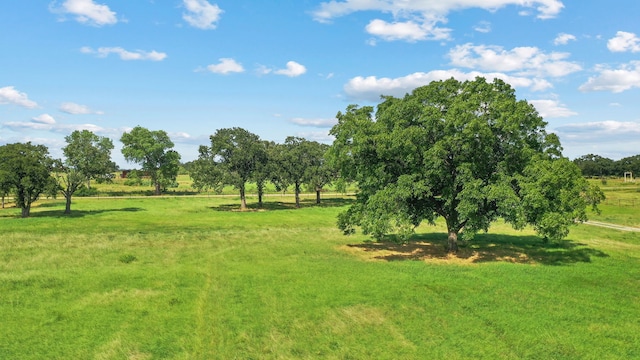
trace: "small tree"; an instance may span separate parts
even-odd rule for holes
[[[127,161],[137,163],[142,166],[142,170],[146,172],[150,175],[154,188],[155,195],[160,195],[163,189],[175,183],[177,178],[180,162],[180,156],[176,151],[172,150],[174,144],[170,139],[166,132],[161,130],[151,131],[143,127],[137,126],[128,133],[124,132],[120,140],[123,144],[122,153]]]
[[[265,143],[256,135],[242,128],[235,127],[216,130],[215,134],[210,136],[211,147],[201,146],[199,150],[199,158],[195,163],[191,175],[197,186],[219,188],[224,185],[232,185],[239,191],[241,200],[241,210],[246,210],[247,206],[246,199],[246,184],[250,179],[254,179],[260,169],[267,160]]]
[[[0,146],[0,175],[3,189],[10,190],[14,193],[15,202],[17,207],[21,208],[21,216],[24,218],[29,217],[32,204],[38,199],[41,194],[50,191],[55,185],[55,181],[51,175],[53,160],[49,157],[47,147],[43,145],[33,145],[29,142],[25,143],[17,143]]]
[[[88,130],[76,131],[65,137],[67,144],[63,149],[65,157],[64,162],[58,162],[56,172],[56,178],[61,192],[66,199],[65,214],[71,213],[71,200],[74,193],[85,183],[89,189],[91,179],[102,181],[110,181],[109,175],[117,169],[115,163],[111,161],[111,151],[114,147],[112,141],[106,137],[100,137]]]
[[[337,179],[337,171],[325,159],[325,154],[329,148],[329,145],[316,142],[311,142],[312,146],[312,157],[315,158],[313,165],[308,168],[308,183],[310,187],[316,194],[316,204],[321,204],[321,193],[324,187]]]
[[[589,204],[596,205],[602,198],[600,190],[591,188],[573,163],[561,157],[561,148],[557,136],[546,133],[544,121],[529,102],[516,100],[514,89],[497,79],[490,83],[481,77],[471,81],[460,82],[453,79],[435,82],[417,89],[403,98],[384,97],[374,117],[372,107],[349,106],[345,113],[337,113],[338,124],[330,131],[336,138],[329,152],[333,163],[338,167],[344,179],[357,181],[359,188],[356,203],[338,217],[340,228],[346,233],[354,232],[356,226],[361,226],[363,231],[378,237],[397,231],[405,240],[422,221],[434,222],[437,217],[444,218],[448,233],[448,250],[457,251],[459,234],[470,240],[477,231],[487,231],[491,223],[501,217],[518,229],[530,223],[544,239],[560,239],[567,234],[569,225],[586,219],[585,207]]]
[[[290,184],[294,186],[296,208],[300,208],[300,200],[301,186],[314,180],[321,181],[319,169],[322,166],[324,153],[322,145],[316,142],[309,141],[303,138],[290,136],[286,138],[284,144],[278,145],[275,161],[278,171],[272,180],[281,188],[287,188]]]

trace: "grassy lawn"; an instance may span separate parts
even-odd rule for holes
[[[350,200],[332,197],[317,207],[309,197],[301,210],[292,209],[293,197],[268,197],[264,210],[237,212],[238,198],[165,197],[161,198],[75,199],[72,216],[63,216],[64,204],[61,200],[43,202],[32,210],[32,218],[20,220],[18,209],[0,209],[0,359],[512,359],[640,359],[640,234],[586,226],[575,227],[566,242],[545,245],[529,231],[516,232],[501,223],[464,246],[456,257],[444,254],[445,226],[422,226],[413,241],[406,245],[368,242],[363,235],[344,237],[335,226],[335,217]],[[638,224],[640,214],[635,211],[621,222]],[[606,207],[603,217],[618,206]],[[620,210],[612,219],[628,213]]]

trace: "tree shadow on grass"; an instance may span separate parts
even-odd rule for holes
[[[295,202],[271,201],[263,201],[262,207],[257,204],[259,203],[248,203],[246,212],[272,211],[281,210],[292,210],[296,209]],[[301,208],[321,207],[325,208],[346,206],[353,203],[354,199],[344,198],[329,198],[325,199],[322,199],[320,204],[316,204],[316,199],[301,199]],[[240,212],[240,201],[232,203],[219,205],[214,207],[209,208],[216,211],[235,211]]]
[[[368,242],[360,244],[349,244],[348,248],[363,252],[369,258],[391,261],[413,260],[435,262],[439,261],[455,263],[470,263],[507,262],[525,264],[564,265],[578,263],[589,263],[593,257],[609,257],[606,253],[589,247],[585,244],[568,240],[546,243],[536,236],[518,236],[498,234],[478,234],[473,240],[461,245],[459,251],[454,254],[449,254],[446,249],[447,234],[442,233],[416,234],[407,244],[400,244],[391,238],[381,242]]]
[[[56,218],[80,218],[82,217],[96,215],[109,212],[133,212],[146,211],[144,208],[130,207],[127,208],[111,209],[89,210],[75,210],[72,208],[70,214],[64,214],[64,210],[51,210],[32,212],[30,217],[35,218],[45,217]]]

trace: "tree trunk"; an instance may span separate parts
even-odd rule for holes
[[[458,250],[458,245],[457,241],[458,237],[458,232],[453,230],[449,230],[448,233],[448,238],[447,249],[449,253],[456,253]]]
[[[6,208],[5,207],[5,197],[3,194],[2,199],[2,209]]]
[[[70,214],[71,212],[71,196],[65,196],[66,198],[66,202],[64,214]]]
[[[300,208],[300,185],[301,184],[297,183],[295,185],[295,198],[296,208]]]
[[[31,204],[29,204],[22,208],[22,212],[21,214],[22,218],[26,218],[30,216],[30,210]]]
[[[244,184],[240,187],[240,191],[241,205],[241,210],[243,211],[247,209],[246,197],[245,194],[245,188]]]
[[[155,192],[154,190],[155,195],[160,195],[161,193],[161,187],[159,181],[155,181],[154,183],[155,187]]]
[[[316,204],[320,204],[321,202],[321,194],[320,196],[321,191],[318,189],[316,189]]]

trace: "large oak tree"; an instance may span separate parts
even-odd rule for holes
[[[422,221],[433,223],[439,217],[444,218],[448,231],[448,249],[456,252],[460,233],[469,240],[477,231],[487,231],[491,223],[501,217],[518,229],[531,224],[546,239],[559,239],[566,235],[569,224],[586,219],[585,207],[590,203],[596,204],[602,197],[602,193],[589,187],[574,164],[562,156],[558,137],[545,131],[546,124],[530,103],[516,99],[514,89],[499,79],[489,83],[481,77],[471,81],[460,82],[454,79],[438,81],[416,89],[402,98],[384,97],[374,114],[373,107],[349,106],[344,113],[337,113],[338,123],[330,130],[335,140],[329,152],[330,159],[340,169],[342,178],[358,182],[357,202],[339,216],[339,225],[345,233],[352,233],[358,225],[365,232],[381,239],[386,234],[396,232],[406,239]]]

